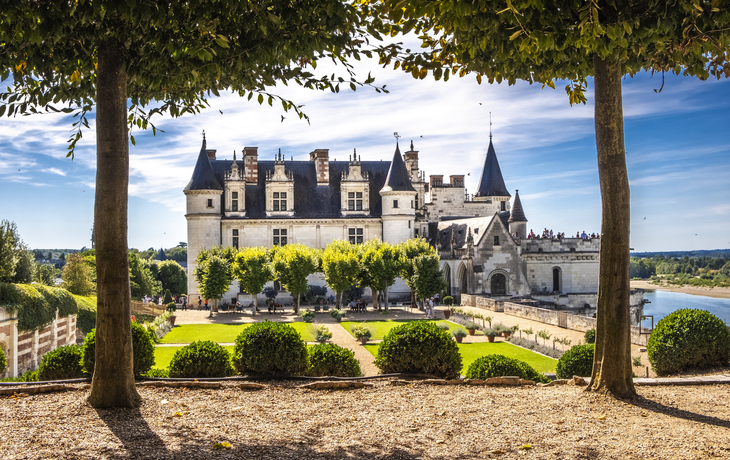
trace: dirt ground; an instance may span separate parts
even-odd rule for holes
[[[543,387],[432,386],[421,384],[395,386],[381,380],[373,388],[345,391],[319,391],[296,388],[301,382],[267,382],[264,391],[244,392],[234,385],[218,390],[138,388],[144,400],[139,409],[96,410],[84,402],[89,390],[0,399],[0,459],[210,459],[221,458],[230,459],[332,459],[355,458],[382,459],[645,459],[689,459],[730,458],[730,410],[728,385],[637,387],[639,395],[629,402],[587,393],[575,386]],[[215,450],[214,443],[230,443],[230,449]]]

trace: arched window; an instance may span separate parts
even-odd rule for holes
[[[561,286],[562,282],[561,277],[561,272],[560,268],[556,267],[554,268],[553,269],[553,292],[561,292]]]
[[[498,273],[491,277],[491,288],[490,290],[492,295],[506,295],[506,277],[502,274]]]

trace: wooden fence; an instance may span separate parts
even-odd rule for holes
[[[141,301],[133,300],[131,302],[131,311],[135,313],[156,316],[163,314],[166,310],[166,306],[153,303],[145,303]]]

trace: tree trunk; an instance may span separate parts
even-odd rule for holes
[[[370,286],[373,304],[373,309],[375,310],[379,310],[380,308],[380,304],[378,298],[378,293],[377,288],[376,290],[374,286]]]
[[[336,291],[335,304],[335,308],[339,310],[340,308],[341,310],[342,291]]]
[[[253,300],[253,309],[252,316],[255,316],[257,313],[257,294],[252,294]]]
[[[629,279],[630,257],[630,193],[625,153],[622,104],[621,62],[608,62],[594,55],[595,113],[595,124],[602,206],[602,217],[595,353],[591,381],[588,390],[609,393],[616,397],[627,398],[636,394],[632,378],[630,328],[630,292]]]
[[[383,291],[385,307],[385,311],[388,312],[389,312],[389,303],[388,290],[388,286],[385,286],[385,288]]]
[[[294,306],[294,313],[298,315],[300,303],[300,295],[298,292],[296,295]]]
[[[133,355],[131,333],[130,289],[127,235],[127,216],[129,161],[127,120],[127,100],[126,73],[124,67],[124,47],[116,41],[108,40],[100,45],[98,50],[96,131],[97,135],[97,167],[94,218],[97,276],[97,306],[95,368],[88,402],[94,408],[121,407],[138,407],[141,399],[136,389],[133,372]]]

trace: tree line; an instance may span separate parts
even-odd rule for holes
[[[446,286],[440,266],[440,259],[434,248],[424,239],[415,238],[397,245],[371,240],[363,244],[355,245],[343,240],[335,240],[320,250],[297,244],[268,247],[250,247],[238,249],[227,247],[215,247],[200,251],[197,257],[194,275],[198,283],[200,295],[206,299],[218,300],[228,291],[233,280],[237,280],[241,289],[249,294],[259,294],[269,281],[278,281],[284,289],[291,293],[295,300],[294,309],[298,312],[301,295],[308,289],[307,276],[319,272],[323,273],[327,284],[336,294],[336,307],[341,305],[343,292],[355,287],[369,287],[373,295],[373,305],[379,308],[383,299],[385,311],[389,309],[388,287],[395,283],[396,277],[401,277],[410,289],[416,301],[420,302],[442,291]],[[257,305],[257,296],[253,295],[254,315]]]
[[[658,255],[650,258],[630,258],[630,278],[657,278],[659,274],[673,284],[685,284],[707,286],[730,286],[730,258],[715,258],[706,256],[696,257],[667,257],[663,255]]]

